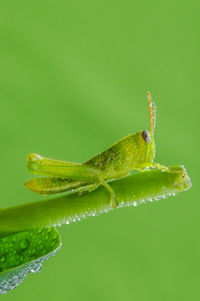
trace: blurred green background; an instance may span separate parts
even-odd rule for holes
[[[41,199],[42,198],[24,189],[23,184],[30,176],[26,169],[26,155],[31,152],[59,159],[81,162],[100,152],[125,135],[149,127],[149,116],[146,93],[150,89],[158,111],[156,134],[157,151],[156,161],[168,165],[184,164],[193,183],[192,189],[175,197],[134,208],[124,208],[96,218],[90,218],[81,222],[60,228],[64,247],[44,265],[42,271],[38,274],[29,276],[17,289],[4,296],[4,300],[116,300],[163,300],[199,300],[200,262],[199,211],[200,207],[198,191],[199,141],[199,73],[200,67],[199,12],[200,6],[199,1],[104,1],[46,1],[0,1],[0,167],[1,208],[3,208]]]

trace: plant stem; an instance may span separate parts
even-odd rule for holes
[[[97,190],[80,195],[77,193],[66,194],[60,197],[53,198],[31,203],[5,209],[0,211],[0,236],[4,236],[13,233],[32,229],[49,227],[53,225],[57,225],[65,223],[69,223],[92,215],[95,216],[113,209],[110,207],[110,193],[103,187],[99,187]],[[173,166],[166,172],[159,170],[153,170],[128,176],[118,180],[115,180],[109,183],[114,190],[117,207],[120,207],[134,205],[150,200],[150,201],[163,198],[191,188],[191,182],[183,166]]]

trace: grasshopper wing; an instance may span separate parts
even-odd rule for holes
[[[32,174],[63,178],[67,179],[71,179],[75,180],[95,182],[100,174],[99,170],[89,166],[83,165],[79,163],[75,163],[71,162],[56,160],[43,157],[37,154],[30,153],[27,157],[27,162],[28,160],[27,166],[29,170]]]
[[[76,189],[80,187],[87,186],[89,182],[84,182],[73,180],[60,178],[54,177],[37,177],[39,178],[34,178],[28,181],[24,184],[26,188],[36,193],[42,194],[45,195],[60,193],[67,191]]]

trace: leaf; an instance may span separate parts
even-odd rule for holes
[[[52,255],[54,255],[60,246],[61,243],[59,234],[57,230],[53,227],[49,228],[37,229],[31,231],[27,231],[14,234],[4,237],[0,238],[0,294],[4,294],[13,289],[20,284],[29,273],[34,272],[39,272],[41,268],[42,262],[48,259]]]

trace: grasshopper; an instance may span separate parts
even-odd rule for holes
[[[60,193],[71,190],[81,193],[85,191],[91,191],[102,185],[107,189],[110,194],[110,204],[114,209],[116,206],[114,192],[108,181],[126,176],[134,169],[143,172],[155,168],[165,171],[168,168],[157,163],[153,162],[155,155],[155,145],[154,134],[156,115],[154,102],[152,102],[150,93],[148,91],[147,96],[149,105],[150,115],[150,132],[147,130],[143,130],[125,137],[113,144],[111,147],[82,164],[51,159],[32,153],[27,156],[27,167],[32,174],[43,176],[41,177],[34,178],[23,184],[29,189],[34,192],[45,195]]]

